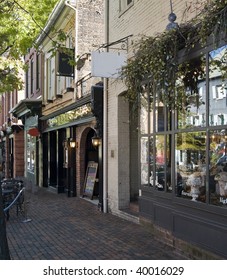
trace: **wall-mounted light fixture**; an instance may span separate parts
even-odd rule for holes
[[[69,144],[70,148],[75,148],[76,146],[76,141],[72,138],[69,139]]]
[[[91,138],[92,140],[92,144],[94,147],[98,147],[101,143],[101,138],[99,136],[95,135]]]

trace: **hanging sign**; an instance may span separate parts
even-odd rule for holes
[[[37,127],[32,127],[34,128],[30,128],[27,132],[28,134],[35,137],[40,135],[40,133]]]

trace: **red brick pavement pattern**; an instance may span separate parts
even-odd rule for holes
[[[7,223],[7,234],[11,257],[12,260],[113,260],[174,260],[179,258],[172,248],[167,246],[153,238],[151,233],[142,226],[115,216],[110,213],[103,213],[98,210],[97,206],[88,201],[78,197],[73,197],[69,198],[64,194],[58,194],[52,193],[44,189],[40,189],[34,193],[26,191],[26,199],[28,207],[27,216],[31,221],[25,223],[24,217],[20,214],[16,216],[16,209],[12,209],[9,221]]]

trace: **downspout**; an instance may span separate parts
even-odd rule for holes
[[[103,107],[103,212],[106,213],[108,212],[108,202],[107,204],[108,196],[108,189],[107,174],[108,168],[107,170],[108,154],[108,144],[107,146],[108,140],[108,122],[107,124],[108,118],[108,113],[107,109],[108,101],[108,79],[104,77],[104,86]],[[104,23],[105,29],[105,43],[107,43],[106,53],[110,49],[108,48],[109,38],[109,0],[105,0],[105,19]]]
[[[75,61],[77,60],[78,54],[78,13],[77,0],[69,1],[71,0],[66,0],[65,3],[65,5],[71,8],[75,11]],[[78,71],[76,66],[75,68],[75,78],[74,76],[75,83],[76,85],[78,78]],[[74,89],[74,99],[76,99],[76,86]]]

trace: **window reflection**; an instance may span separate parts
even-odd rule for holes
[[[224,130],[219,130],[211,131],[210,136],[210,168],[209,179],[210,199],[211,203],[217,205],[222,205],[222,206],[227,204],[227,129],[222,129]]]
[[[154,190],[171,192],[172,190],[171,177],[171,146],[170,135],[164,136],[166,135],[157,135],[155,139],[156,139],[155,144],[155,163],[154,165],[153,157],[153,153],[151,153],[150,172],[150,185],[156,189]],[[150,147],[150,151],[153,151],[153,142],[151,137]]]
[[[165,189],[165,152],[164,154],[165,148],[165,140],[164,135],[158,135],[156,136],[155,151],[155,156],[156,162],[154,178],[155,188],[162,191]]]
[[[149,82],[142,87],[141,98],[140,116],[141,148],[141,184],[145,186],[149,186],[152,190],[170,192],[183,199],[195,202],[205,202],[224,207],[227,203],[227,46],[224,46],[208,53],[202,57],[195,58],[179,66],[180,70],[175,89],[174,114],[171,111],[172,107],[166,106],[164,92],[157,92],[154,94],[150,89]],[[204,59],[209,57],[209,62]],[[173,128],[171,124],[175,124]]]
[[[227,125],[227,103],[226,99],[227,91],[227,76],[227,46],[224,46],[215,50],[214,50],[209,53],[209,92],[210,90],[209,97],[210,102],[209,105],[209,124],[213,126],[220,125]]]
[[[185,133],[180,133],[176,135],[176,152],[175,156],[176,160],[176,185],[175,189],[177,194],[175,195],[190,199],[193,201],[198,201],[205,202],[205,186],[206,170],[205,153],[206,141],[205,132],[189,132]]]
[[[156,132],[169,131],[171,128],[171,119],[172,121],[171,114],[172,110],[171,106],[167,106],[165,98],[166,98],[165,93],[161,93],[158,91],[157,93],[156,91],[155,106],[155,128]],[[152,104],[151,105],[152,107]]]
[[[27,170],[30,172],[34,173],[35,165],[35,139],[37,138],[30,136],[28,133],[27,136]]]
[[[149,126],[148,113],[149,109],[148,108],[149,101],[148,100],[147,86],[143,84],[142,89],[140,101],[140,132],[143,134],[148,134],[148,124]]]
[[[148,186],[149,182],[149,148],[148,137],[142,137],[140,142],[141,148],[140,160],[141,164],[141,185]]]
[[[156,131],[164,131],[165,127],[165,121],[164,108],[164,104],[161,99],[162,99],[162,94],[161,96],[160,92],[156,92],[155,105],[155,125]]]
[[[205,59],[201,59],[201,57],[190,61],[181,66],[180,70],[181,76],[177,79],[176,90],[177,97],[176,101],[177,113],[177,121],[176,128],[199,127],[206,125],[206,95],[205,72]]]
[[[171,170],[171,165],[172,167],[171,160],[171,150],[172,152],[171,146],[172,142],[171,139],[171,135],[167,135],[166,142],[166,171],[167,175],[166,180],[166,188],[168,192],[172,192],[172,187]]]

